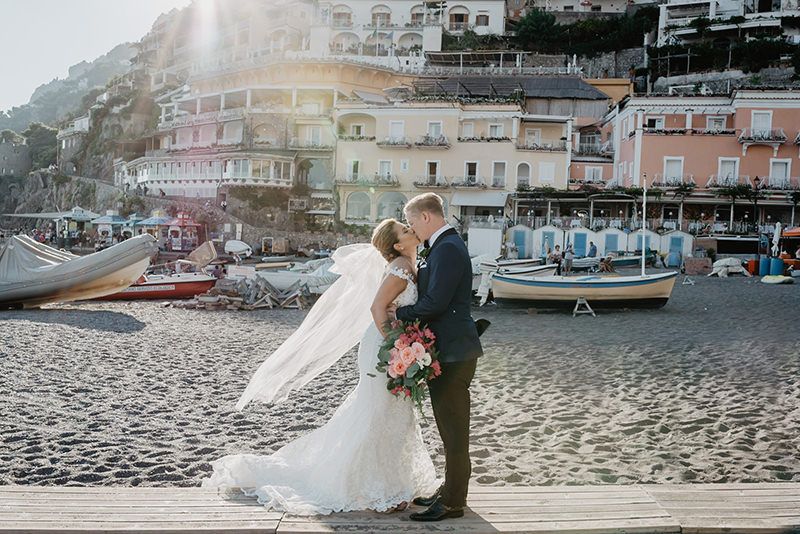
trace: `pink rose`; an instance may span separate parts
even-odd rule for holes
[[[390,356],[390,362],[399,359],[400,355],[400,351],[396,348],[389,350]]]
[[[408,367],[403,361],[402,359],[397,359],[390,363],[388,370],[389,375],[393,378],[397,378],[405,375],[405,373]]]
[[[404,347],[400,352],[399,359],[405,364],[406,368],[411,366],[416,360],[416,356],[414,350],[410,347]]]
[[[394,343],[395,350],[396,349],[403,349],[406,345],[399,337]]]
[[[424,345],[418,342],[414,342],[410,347],[414,355],[416,361],[419,361],[425,356],[426,352]]]

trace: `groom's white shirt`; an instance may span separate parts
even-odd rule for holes
[[[453,227],[451,225],[446,223],[446,224],[432,234],[428,241],[429,245],[429,247],[432,247],[434,243],[441,234],[442,234]]]

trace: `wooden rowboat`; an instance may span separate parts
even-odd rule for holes
[[[176,299],[191,298],[199,294],[205,293],[215,285],[217,278],[204,273],[178,273],[169,275],[144,275],[129,287],[117,293],[102,297],[96,300],[115,300]]]
[[[547,307],[572,307],[580,297],[585,298],[592,307],[621,308],[625,307],[656,308],[664,306],[668,301],[678,272],[616,277],[587,276],[573,277],[551,276],[533,278],[500,274],[494,274],[492,281],[492,289],[495,299],[499,301],[520,301],[527,305]]]

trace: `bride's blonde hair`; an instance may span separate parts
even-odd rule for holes
[[[396,225],[400,222],[393,218],[389,218],[381,222],[373,231],[372,236],[371,243],[381,254],[387,262],[391,262],[400,255],[394,247],[399,241]]]

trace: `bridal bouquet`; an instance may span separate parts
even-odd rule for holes
[[[406,323],[396,320],[388,324],[387,336],[378,353],[379,362],[376,369],[388,376],[387,389],[394,395],[412,399],[422,410],[422,401],[427,397],[427,382],[441,374],[441,368],[434,345],[436,337],[430,329],[421,327],[420,322]]]

